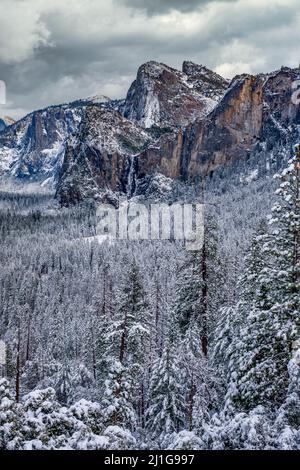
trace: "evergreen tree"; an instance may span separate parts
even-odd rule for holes
[[[289,378],[289,385],[286,397],[281,407],[279,408],[275,423],[275,444],[278,449],[290,449],[299,450],[300,446],[300,353],[299,342],[296,342],[293,357],[290,361],[288,366]]]
[[[9,382],[5,379],[0,379],[0,450],[14,450],[21,449],[24,429],[23,427],[24,421],[21,407],[15,401],[11,394]]]
[[[102,408],[104,423],[107,426],[118,426],[130,429],[134,429],[136,425],[136,413],[133,407],[132,392],[132,379],[127,370],[121,363],[119,360],[112,360],[108,368],[108,377],[105,383],[105,388],[102,403]]]
[[[147,429],[151,437],[160,441],[167,435],[178,432],[184,427],[185,411],[185,402],[184,393],[182,385],[182,377],[179,358],[176,349],[169,341],[165,346],[161,356],[161,358],[157,358],[153,365],[150,383],[149,398],[149,405],[147,411]]]
[[[208,354],[208,346],[209,338],[214,329],[218,309],[224,300],[224,291],[222,295],[220,288],[224,274],[221,261],[218,250],[218,228],[214,218],[211,214],[206,214],[205,220],[203,248],[199,251],[189,253],[180,271],[177,282],[174,321],[177,322],[183,336],[188,329],[190,323],[196,322],[200,332],[202,348],[202,352],[206,357]]]
[[[55,384],[55,388],[57,397],[60,402],[64,404],[72,404],[74,400],[73,378],[71,373],[70,366],[65,362],[61,367],[56,377]]]
[[[122,409],[134,410],[140,415],[143,411],[145,398],[143,386],[144,376],[144,368],[146,364],[146,356],[149,347],[150,331],[150,314],[145,292],[143,286],[140,273],[136,263],[133,263],[129,271],[128,276],[121,290],[119,298],[119,307],[114,318],[112,319],[107,336],[107,346],[106,355],[108,366],[109,379],[106,383],[105,398],[104,403],[111,410],[110,406],[117,410],[120,404]],[[112,423],[128,422],[128,415],[134,421],[132,412],[125,412],[124,420],[119,417],[124,414],[124,412],[114,411]],[[111,396],[112,404],[108,403]],[[112,385],[111,392],[108,388]]]
[[[230,393],[234,402],[245,409],[250,409],[260,404],[267,405],[273,408],[281,404],[287,392],[289,381],[288,364],[292,354],[293,342],[299,338],[300,316],[300,267],[299,248],[300,224],[299,163],[294,159],[286,170],[281,174],[281,184],[277,193],[280,199],[273,209],[273,217],[270,221],[271,229],[269,234],[259,238],[259,249],[264,262],[255,257],[257,250],[252,249],[252,256],[248,276],[248,284],[242,293],[244,300],[241,304],[239,313],[244,319],[235,339],[229,365],[231,386]]]

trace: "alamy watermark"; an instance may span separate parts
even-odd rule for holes
[[[0,80],[0,105],[5,105],[6,103],[6,85],[4,81]]]
[[[300,103],[300,80],[296,80],[292,82],[292,103],[296,105],[299,105]]]
[[[192,251],[197,251],[202,249],[204,237],[204,205],[196,203],[194,204],[185,204],[175,203],[171,205],[165,204],[155,204],[147,205],[128,202],[124,202],[118,209],[110,205],[102,204],[97,208],[97,235],[106,236],[111,239],[136,241],[137,240],[173,240],[184,241],[187,250]]]

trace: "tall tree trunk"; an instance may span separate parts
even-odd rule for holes
[[[194,402],[194,398],[196,391],[196,387],[194,383],[192,381],[188,397],[188,415],[189,431],[192,431],[193,429],[193,414]]]
[[[294,232],[294,237],[293,244],[294,242],[293,259],[293,282],[296,283],[298,279],[297,280],[298,276],[297,268],[299,256],[299,230],[296,229]],[[295,164],[296,182],[296,205],[298,201],[300,193],[300,145],[297,151],[297,160]]]
[[[119,359],[121,364],[123,365],[124,358],[125,354],[126,341],[127,331],[127,312],[125,312],[124,323],[122,334],[121,333],[120,350]]]
[[[207,265],[206,246],[206,242],[204,238],[202,253],[201,267],[202,285],[202,303],[203,307],[202,318],[202,326],[201,339],[202,351],[205,357],[207,357],[208,343],[208,334],[207,303],[208,290],[207,285]]]
[[[19,403],[20,399],[20,382],[21,368],[21,364],[20,351],[21,347],[20,342],[21,342],[20,333],[20,327],[19,325],[18,332],[18,341],[17,350],[16,369],[16,390],[15,388],[16,396],[16,402]]]

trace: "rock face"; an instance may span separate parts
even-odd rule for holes
[[[267,166],[272,158],[282,158],[282,154],[289,151],[292,146],[300,140],[300,113],[299,106],[292,99],[293,90],[292,85],[300,76],[300,69],[281,68],[281,70],[268,75],[262,74],[257,76],[245,75],[236,77],[219,103],[206,118],[197,120],[178,133],[174,136],[162,139],[159,148],[151,148],[142,154],[139,160],[139,169],[141,177],[151,171],[158,171],[168,177],[181,177],[192,180],[198,177],[212,175],[214,171],[237,162],[245,162],[253,155],[264,160],[263,164]]]
[[[192,63],[185,63],[184,68],[188,73],[181,72],[174,69],[163,64],[151,61],[141,66],[138,71],[136,80],[134,81],[129,90],[124,105],[121,110],[124,116],[128,119],[137,123],[143,127],[148,128],[155,126],[163,128],[177,128],[185,126],[193,121],[197,118],[206,116],[216,105],[221,93],[221,88],[220,83],[222,83],[224,93],[226,81],[207,69],[207,76],[205,81],[204,77],[205,73],[201,65],[199,68],[199,76],[196,71],[197,65],[192,70]],[[217,81],[215,77],[219,77],[220,81],[216,86]]]
[[[90,106],[86,110],[77,134],[71,137],[67,142],[63,165],[61,169],[57,193],[63,205],[67,205],[75,201],[80,201],[87,197],[96,197],[100,192],[102,197],[108,197],[110,191],[132,195],[133,190],[135,169],[134,164],[134,156],[140,154],[152,141],[151,135],[133,123],[123,117],[117,110]]]
[[[0,169],[2,173],[18,178],[27,179],[37,179],[41,181],[45,180],[49,178],[54,178],[60,165],[63,152],[63,143],[68,134],[74,132],[80,119],[81,109],[72,109],[59,106],[57,107],[52,107],[42,111],[34,112],[15,124],[5,129],[0,135],[0,152],[1,158],[0,165]]]
[[[56,183],[56,179],[62,163],[64,153],[66,138],[77,130],[87,106],[94,105],[112,107],[120,104],[103,97],[95,97],[57,106],[52,106],[42,110],[36,111],[26,116],[16,123],[6,121],[9,127],[6,126],[0,134],[0,175],[11,176],[25,180],[36,180],[42,182],[51,182]]]
[[[4,118],[0,118],[0,132],[1,132],[7,127],[15,123],[15,121],[11,118],[7,116],[2,117]]]
[[[129,198],[134,194],[137,184],[148,173],[159,172],[175,178],[180,174],[180,147],[175,145],[179,142],[183,143],[181,128],[193,122],[197,117],[204,118],[216,105],[228,84],[224,79],[205,68],[191,63],[184,63],[187,73],[181,72],[159,63],[150,62],[140,67],[135,81],[130,88],[126,100],[118,107],[106,107],[100,110],[92,106],[88,107],[78,133],[67,141],[63,164],[60,173],[57,194],[62,204],[80,201],[87,197],[108,197],[108,191],[126,194]],[[161,158],[156,155],[161,151]],[[145,166],[139,163],[145,161]],[[214,95],[213,99],[207,95]]]
[[[212,71],[205,66],[196,64],[190,61],[184,61],[182,68],[183,73],[187,75],[188,79],[188,83],[192,85],[193,89],[194,89],[203,95],[212,99],[218,102],[224,94],[227,89],[229,85],[229,81],[228,81],[216,73]]]
[[[271,166],[283,164],[283,160],[289,157],[293,145],[300,141],[300,115],[299,104],[292,99],[293,85],[300,77],[300,69],[283,68],[276,72],[254,76],[245,74],[235,77],[230,84],[218,75],[201,65],[184,62],[182,72],[156,62],[150,62],[140,67],[136,79],[130,88],[125,101],[112,101],[104,97],[97,96],[65,105],[51,107],[31,114],[0,132],[0,168],[3,173],[22,178],[53,181],[57,190],[56,194],[63,205],[80,201],[87,197],[110,198],[116,193],[130,197],[136,193],[148,193],[151,185],[159,192],[158,184],[169,188],[169,181],[178,178],[189,181],[210,177],[232,168],[236,171],[245,168],[270,170]]]
[[[193,177],[198,174],[209,174],[219,167],[247,159],[252,155],[266,152],[269,157],[274,153],[281,152],[298,141],[300,137],[299,105],[293,103],[292,96],[293,92],[292,83],[300,77],[300,70],[284,68],[272,74],[255,76],[245,75],[235,78],[222,100],[206,121],[195,123],[186,130],[185,139],[186,145],[183,154],[188,176]]]

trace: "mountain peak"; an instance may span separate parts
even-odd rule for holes
[[[111,100],[112,102],[111,98],[101,94],[95,94],[79,100],[79,101],[86,102],[94,104],[102,104],[109,103]]]
[[[2,117],[4,118],[0,118],[0,131],[4,130],[7,127],[15,123],[15,121],[11,118],[7,116]]]
[[[166,64],[155,61],[152,60],[145,63],[140,66],[138,70],[138,74],[136,75],[142,74],[146,74],[152,77],[156,78],[160,76],[163,72],[178,73],[178,71],[167,65]]]
[[[149,128],[153,126],[157,126],[175,129],[175,128],[184,127],[198,118],[206,116],[214,107],[217,101],[205,93],[204,86],[203,90],[195,88],[193,81],[183,72],[158,62],[151,61],[144,64],[139,68],[136,79],[132,84],[128,92],[122,111],[125,117],[140,124],[142,127]]]
[[[229,86],[229,82],[224,78],[215,72],[209,69],[205,66],[201,64],[197,64],[191,61],[184,61],[182,67],[183,73],[187,75],[189,82],[192,82],[195,89],[206,96],[216,100],[219,100]]]

